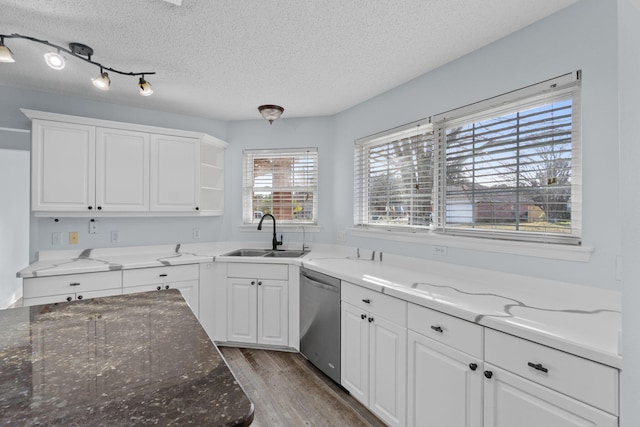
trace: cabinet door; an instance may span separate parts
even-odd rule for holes
[[[149,211],[149,135],[145,133],[105,128],[98,128],[96,135],[96,201],[97,209],[102,211],[133,212]]]
[[[198,139],[161,135],[151,135],[151,159],[150,170],[151,174],[150,183],[151,192],[150,197],[151,211],[178,212],[195,212],[199,211],[200,187],[200,148]]]
[[[482,362],[473,357],[409,330],[408,335],[408,397],[407,404],[408,414],[407,425],[411,427],[430,426],[471,427],[483,427],[482,403],[483,383]]]
[[[258,332],[257,343],[264,344],[282,346],[288,346],[288,285],[287,281],[272,280],[266,280],[258,279]]]
[[[341,300],[341,385],[347,389],[354,397],[366,406],[369,404],[369,326],[366,312]]]
[[[178,289],[196,317],[200,316],[199,315],[199,280],[193,280],[189,281],[173,282],[164,285],[168,285],[172,288]]]
[[[370,328],[370,351],[369,355],[370,373],[370,387],[369,406],[371,410],[391,426],[404,426],[406,422],[406,363],[407,329],[374,314],[370,314],[367,320]]]
[[[257,343],[257,279],[229,278],[227,281],[228,310],[227,333],[228,341],[236,342]]]
[[[484,379],[484,427],[510,427],[514,426],[525,427],[613,427],[618,426],[618,419],[614,416],[547,388],[498,368],[489,364],[485,364],[485,371],[492,373],[491,379]]]
[[[95,127],[38,120],[34,120],[32,136],[32,211],[78,211],[85,212],[95,209]]]

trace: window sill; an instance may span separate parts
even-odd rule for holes
[[[448,247],[527,256],[567,261],[589,262],[595,248],[591,247],[527,242],[519,242],[481,238],[453,236],[438,234],[428,231],[411,232],[376,229],[350,228],[351,235],[355,237],[374,238],[413,243],[448,246]]]
[[[321,226],[313,224],[306,225],[304,224],[280,224],[278,223],[276,227],[277,231],[289,232],[290,233],[303,233],[303,227],[305,232],[317,233],[321,231]],[[257,231],[257,223],[255,224],[243,224],[238,227],[241,232],[250,232]],[[272,230],[273,226],[271,222],[264,221],[263,226],[263,230]]]

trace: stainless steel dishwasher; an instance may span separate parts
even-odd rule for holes
[[[300,351],[314,365],[340,385],[341,368],[340,363],[340,280],[330,276],[307,269],[301,267],[300,280]]]

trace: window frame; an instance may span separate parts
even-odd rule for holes
[[[276,192],[293,193],[301,192],[312,193],[310,207],[312,219],[288,219],[275,215],[279,226],[317,226],[318,222],[318,147],[305,147],[301,148],[267,149],[243,149],[242,178],[243,203],[242,214],[242,226],[252,226],[260,222],[261,216],[257,217],[254,208],[254,194],[258,188],[263,190],[258,192],[268,192],[272,194]],[[284,159],[293,157],[294,161],[311,162],[311,170],[305,169],[303,173],[304,179],[304,185],[289,185],[285,187],[271,186],[265,187],[256,185],[256,177],[254,170],[256,159]],[[304,175],[311,173],[311,180]],[[272,199],[271,211],[274,208]]]

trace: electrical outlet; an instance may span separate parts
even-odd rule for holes
[[[77,232],[69,232],[69,244],[78,244],[79,242],[79,233]]]
[[[442,256],[446,256],[448,251],[448,250],[447,246],[441,246],[438,245],[434,246],[434,254],[437,255]]]
[[[200,229],[198,228],[193,228],[192,232],[193,238],[194,239],[199,239],[200,237]]]
[[[62,238],[63,240],[62,232],[53,232],[52,235],[52,245],[55,246],[61,246],[62,244]]]
[[[111,243],[119,243],[120,241],[120,232],[118,231],[111,231]]]
[[[98,232],[98,223],[95,219],[91,219],[89,222],[89,234],[97,234]]]

